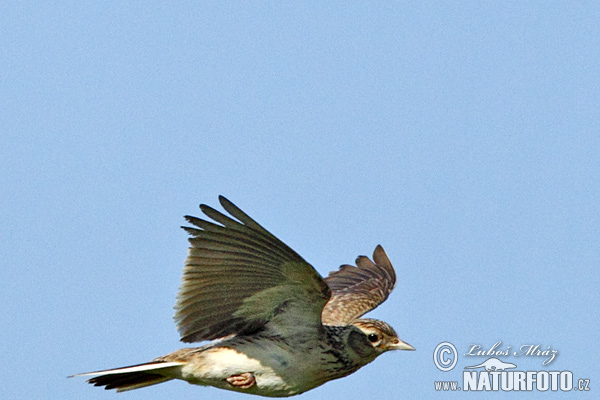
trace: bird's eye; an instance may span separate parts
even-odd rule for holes
[[[369,333],[367,337],[370,342],[373,343],[377,342],[379,340],[379,336],[377,334],[371,333],[370,335]]]

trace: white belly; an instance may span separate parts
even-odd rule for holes
[[[265,396],[279,397],[297,394],[319,385],[311,379],[305,379],[299,371],[287,364],[293,364],[297,367],[300,360],[291,358],[289,354],[282,352],[263,354],[260,357],[263,361],[229,348],[218,347],[207,349],[197,354],[187,365],[182,368],[182,378],[192,384],[209,385],[224,389]],[[245,389],[236,387],[227,382],[226,378],[248,372],[253,374],[256,380],[256,384],[250,388]]]

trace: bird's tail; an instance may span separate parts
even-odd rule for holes
[[[77,374],[70,377],[81,376],[95,376],[87,381],[95,386],[104,386],[106,390],[115,389],[119,392],[137,389],[165,382],[175,378],[180,375],[181,367],[186,363],[180,362],[151,361],[153,362],[120,368]]]

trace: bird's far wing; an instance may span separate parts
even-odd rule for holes
[[[331,272],[325,280],[332,291],[332,297],[325,306],[322,313],[322,320],[324,324],[334,325],[347,324],[369,311],[372,310],[385,301],[395,286],[396,278],[395,272],[390,261],[382,247],[378,245],[374,251],[373,258],[374,262],[365,256],[359,256],[356,260],[356,267],[349,265],[342,265],[338,271]]]
[[[321,324],[321,311],[331,295],[330,289],[315,269],[290,248],[266,230],[227,199],[219,196],[220,203],[232,218],[206,205],[200,205],[202,212],[214,222],[186,215],[186,220],[195,227],[183,227],[191,236],[190,245],[180,288],[177,296],[175,320],[183,342],[193,342],[216,339],[231,335],[250,334],[268,325],[284,335],[287,327],[298,326],[312,327]]]

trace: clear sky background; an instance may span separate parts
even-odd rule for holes
[[[596,2],[287,2],[147,2],[11,2],[0,5],[0,258],[1,262],[0,399],[240,399],[240,394],[174,382],[119,395],[86,385],[83,378],[67,379],[69,374],[144,362],[182,347],[171,316],[187,246],[183,214],[199,214],[198,203],[218,205],[217,196],[222,193],[298,252],[323,275],[382,244],[398,272],[398,285],[389,300],[370,315],[387,321],[418,351],[387,353],[359,372],[302,395],[298,399],[432,398],[434,380],[459,380],[462,368],[487,358],[460,358],[457,370],[444,373],[435,368],[431,354],[438,343],[449,340],[463,353],[469,344],[513,346],[536,344],[558,350],[560,356],[547,368],[537,358],[508,358],[523,370],[571,370],[576,378],[591,378],[592,393],[571,393],[575,398],[597,396],[600,385],[598,369],[600,260],[600,8]],[[440,398],[466,398],[466,393],[439,393]],[[542,397],[537,392],[522,394],[526,398]]]

